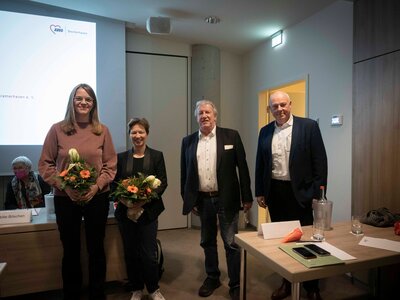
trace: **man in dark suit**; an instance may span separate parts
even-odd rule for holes
[[[229,293],[232,299],[239,299],[240,291],[240,248],[234,241],[234,236],[238,231],[238,225],[239,211],[242,205],[245,212],[251,208],[253,202],[250,185],[250,178],[244,148],[239,133],[234,130],[216,126],[217,112],[215,105],[210,100],[201,100],[196,103],[195,116],[199,124],[199,131],[183,138],[181,150],[181,193],[183,200],[183,215],[192,212],[200,217],[201,225],[201,246],[204,250],[205,256],[205,268],[207,277],[199,290],[200,297],[209,297],[221,284],[219,279],[220,273],[218,265],[217,240],[217,218],[219,224],[226,254],[229,282]]]
[[[260,207],[268,207],[272,222],[295,220],[299,220],[302,226],[313,224],[312,199],[319,196],[320,186],[327,186],[327,156],[318,124],[314,120],[292,116],[291,111],[291,101],[289,95],[281,91],[277,91],[270,95],[269,106],[275,120],[262,128],[259,134],[256,162],[255,183],[257,201]],[[321,299],[317,280],[304,282],[303,286],[307,291],[307,299]],[[291,294],[291,287],[290,282],[284,279],[281,287],[272,293],[271,299],[276,300],[283,299]]]

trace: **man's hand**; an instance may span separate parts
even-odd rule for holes
[[[246,202],[244,203],[243,204],[243,209],[244,213],[245,213],[250,210],[250,209],[252,206],[252,202]]]
[[[191,211],[194,215],[199,216],[199,213],[198,208],[199,207],[195,206],[191,209],[193,210]]]
[[[257,201],[259,206],[263,208],[265,208],[268,206],[265,204],[265,200],[264,196],[258,196],[260,197],[256,197]]]

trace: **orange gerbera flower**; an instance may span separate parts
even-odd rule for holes
[[[69,181],[72,182],[76,181],[76,176],[73,175],[69,177]]]
[[[90,175],[90,171],[85,169],[86,170],[81,170],[79,174],[80,174],[80,177],[85,179],[90,178],[91,174]]]
[[[138,188],[136,186],[132,185],[133,186],[128,186],[127,189],[127,191],[133,193],[137,193],[138,192]]]
[[[65,177],[68,173],[68,170],[63,170],[60,174],[59,176],[61,177]]]

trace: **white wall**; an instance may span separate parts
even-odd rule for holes
[[[152,53],[172,55],[191,56],[191,47],[189,44],[171,41],[155,35],[141,34],[133,32],[128,30],[126,33],[126,51],[130,51]]]
[[[285,42],[280,48],[271,49],[269,40],[259,46],[244,57],[244,68],[243,72],[244,94],[242,105],[242,118],[243,128],[242,135],[248,156],[251,174],[254,174],[254,165],[258,133],[257,117],[258,113],[258,93],[263,90],[292,80],[299,77],[309,74],[309,117],[313,119],[318,118],[328,157],[328,198],[334,202],[333,209],[333,221],[346,220],[350,218],[351,202],[351,157],[352,105],[352,37],[353,28],[352,11],[353,3],[346,1],[338,1],[315,15],[292,27],[284,30]],[[344,124],[340,127],[330,127],[330,117],[335,114],[344,114]],[[252,224],[257,224],[253,215],[251,219]],[[254,206],[251,213],[257,214]]]

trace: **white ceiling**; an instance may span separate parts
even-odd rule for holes
[[[276,31],[287,28],[309,17],[337,0],[37,0],[31,2],[38,2],[127,22],[134,23],[134,31],[146,33],[146,21],[148,17],[170,17],[172,31],[170,35],[161,37],[192,44],[209,44],[238,54],[245,53],[264,41]],[[204,22],[204,17],[209,16],[218,16],[222,21],[218,24],[209,24]]]

